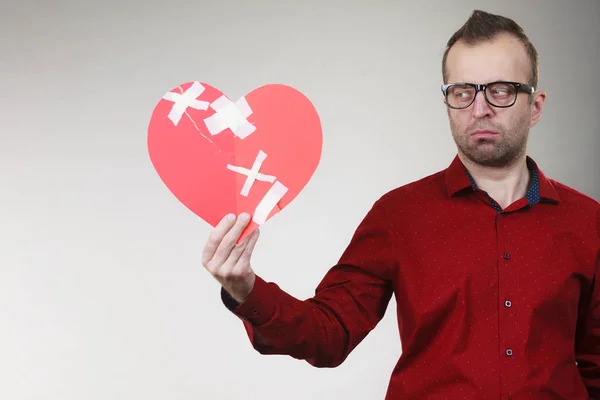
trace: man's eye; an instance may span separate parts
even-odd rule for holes
[[[471,96],[471,93],[467,91],[463,91],[461,92],[456,92],[455,95],[456,97],[461,98],[467,98]]]

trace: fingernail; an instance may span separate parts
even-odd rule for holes
[[[242,221],[246,222],[246,220],[247,222],[250,218],[249,214],[245,213],[242,213],[241,216]]]
[[[226,217],[228,221],[232,221],[236,219],[236,218],[235,214],[231,213],[226,216]]]

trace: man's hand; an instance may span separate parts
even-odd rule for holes
[[[202,264],[216,279],[231,296],[240,304],[244,302],[252,291],[255,280],[255,274],[250,265],[251,255],[259,235],[258,229],[237,245],[238,240],[242,232],[249,222],[250,216],[246,213],[241,213],[236,220],[235,215],[231,214],[223,218],[211,233],[203,251]]]

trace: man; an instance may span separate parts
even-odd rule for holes
[[[546,95],[536,90],[538,61],[535,48],[515,21],[476,10],[450,40],[443,61],[443,97],[458,153],[447,169],[388,192],[377,200],[356,231],[347,249],[319,285],[313,298],[300,301],[255,274],[249,262],[258,237],[258,230],[240,244],[235,244],[248,221],[247,215],[227,217],[214,229],[204,249],[203,264],[222,285],[222,300],[243,322],[254,348],[262,354],[286,354],[319,367],[338,367],[382,318],[392,295],[396,296],[402,353],[391,376],[386,399],[499,399],[528,400],[557,399],[580,400],[600,397],[600,203],[546,176],[525,152],[529,131],[540,119]]]

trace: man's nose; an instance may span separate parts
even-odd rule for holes
[[[492,113],[491,106],[487,102],[484,95],[484,92],[478,92],[475,97],[474,101],[472,105],[473,109],[473,116],[476,118],[480,118],[484,117]]]

